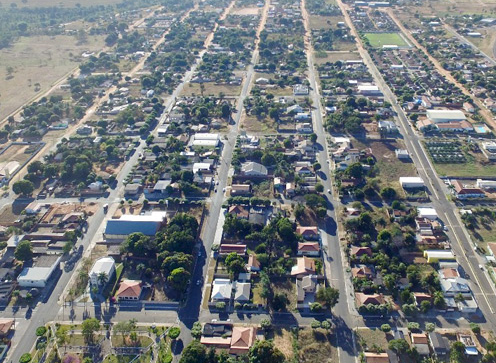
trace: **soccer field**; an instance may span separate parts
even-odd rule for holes
[[[403,39],[399,33],[393,32],[388,33],[365,33],[365,37],[369,42],[371,46],[375,48],[379,48],[385,45],[408,46],[408,43]]]

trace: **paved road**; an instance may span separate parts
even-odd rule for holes
[[[340,245],[336,220],[336,207],[340,202],[327,192],[333,190],[331,179],[330,160],[323,120],[323,112],[314,62],[314,52],[311,42],[311,31],[309,23],[309,17],[305,5],[305,0],[302,0],[301,5],[305,29],[305,44],[309,74],[309,79],[311,91],[310,95],[314,109],[312,115],[314,132],[317,136],[317,161],[322,165],[321,181],[327,194],[330,209],[328,211],[326,221],[319,226],[323,246],[327,251],[324,256],[327,274],[332,286],[339,289],[340,295],[339,301],[333,310],[335,317],[334,322],[336,326],[335,330],[337,339],[339,359],[341,363],[355,363],[357,355],[354,335],[352,331],[356,325],[356,321],[353,305],[349,305],[351,289],[349,277],[345,272],[345,260]]]
[[[258,45],[259,41],[258,37],[265,24],[269,1],[270,0],[266,0],[256,37],[254,50],[252,56],[251,62],[248,67],[241,91],[237,103],[236,111],[232,119],[233,124],[223,141],[223,150],[217,170],[218,178],[218,186],[216,186],[216,192],[213,193],[204,225],[200,250],[202,254],[197,260],[191,281],[192,281],[185,306],[179,312],[179,316],[181,331],[180,340],[182,344],[178,344],[174,353],[176,360],[184,347],[188,345],[192,340],[190,330],[194,322],[198,321],[200,317],[203,284],[197,286],[195,282],[202,279],[206,276],[210,258],[210,253],[218,226],[222,206],[224,198],[224,190],[227,186],[228,173],[230,168],[234,148],[239,130],[241,116],[242,116],[244,100],[249,94],[250,89],[255,71],[254,66],[258,60]],[[211,316],[209,316],[206,321],[210,321]]]
[[[386,100],[390,102],[397,115],[396,119],[399,123],[406,146],[417,168],[418,173],[428,187],[432,206],[437,210],[440,219],[444,221],[449,227],[448,235],[452,244],[453,251],[457,255],[457,259],[462,268],[469,276],[473,292],[486,321],[494,328],[496,327],[496,318],[492,307],[489,301],[494,301],[495,294],[492,282],[488,280],[488,276],[478,268],[481,257],[474,252],[474,247],[456,212],[455,207],[447,198],[443,191],[445,186],[438,177],[418,137],[409,122],[403,110],[397,102],[395,97],[386,83],[380,72],[363,46],[341,0],[336,0],[345,15],[345,19],[358,41],[358,49],[376,82],[383,92]]]

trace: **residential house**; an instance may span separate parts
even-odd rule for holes
[[[454,297],[459,294],[465,297],[471,297],[471,290],[469,286],[467,281],[463,278],[457,277],[458,278],[447,279],[443,279],[440,281],[442,290],[445,297]]]
[[[252,189],[250,184],[233,184],[232,186],[231,184],[231,188],[230,192],[231,196],[242,196],[251,195],[252,193]]]
[[[247,282],[236,282],[234,285],[235,292],[234,299],[237,302],[245,303],[250,301],[251,283]]]
[[[319,238],[319,234],[318,227],[316,226],[298,226],[296,229],[296,233],[300,234],[306,240],[318,240]]]
[[[417,351],[421,356],[425,356],[430,354],[429,346],[429,341],[426,333],[411,333],[410,336],[412,344],[417,350]]]
[[[364,352],[364,356],[365,360],[366,363],[390,363],[388,353],[382,353],[368,352]]]
[[[118,300],[140,300],[142,292],[142,282],[135,280],[123,280],[120,284],[119,288],[115,295]]]
[[[320,254],[320,246],[318,242],[299,242],[298,244],[298,248],[297,255],[300,256],[318,257]]]
[[[297,297],[297,302],[301,304],[305,302],[312,303],[314,302],[314,294],[316,293],[318,284],[316,275],[306,275],[300,279],[296,279]]]
[[[302,277],[306,275],[315,274],[316,270],[315,263],[314,259],[309,258],[305,256],[304,256],[302,257],[297,258],[297,263],[294,267],[293,265],[291,272],[291,276]]]
[[[234,327],[232,331],[232,335],[229,352],[231,354],[238,355],[247,354],[249,350],[252,346],[255,340],[256,336],[256,327]]]
[[[372,256],[372,251],[370,247],[363,247],[355,246],[351,246],[350,251],[350,256],[355,256],[358,258],[365,254],[369,256]]]
[[[9,333],[15,328],[15,320],[12,318],[0,318],[0,338],[4,338],[8,337]]]
[[[266,167],[261,164],[254,162],[247,162],[242,165],[241,171],[244,176],[265,177],[268,175],[268,171]]]
[[[482,189],[473,187],[467,187],[463,185],[460,181],[456,180],[452,180],[451,183],[452,184],[454,188],[453,192],[454,196],[458,199],[479,198],[485,198],[486,196],[485,192]]]
[[[239,205],[233,205],[229,207],[228,212],[228,213],[233,215],[237,217],[237,218],[244,219],[248,220],[249,216],[249,209]]]
[[[430,332],[429,335],[429,339],[430,345],[433,351],[435,356],[439,357],[443,357],[446,356],[449,352],[449,346],[446,342],[442,335],[436,332]]]
[[[380,294],[367,294],[359,292],[360,293],[355,293],[355,297],[357,304],[358,307],[364,305],[372,304],[375,305],[382,305],[386,302],[382,293]]]
[[[355,267],[351,269],[352,277],[354,278],[371,280],[373,277],[373,272],[371,268],[366,266],[362,266],[358,267]]]
[[[246,255],[246,251],[247,247],[245,244],[228,244],[223,243],[220,245],[219,252],[220,256],[224,256],[234,252],[235,253],[241,256],[242,256]]]
[[[261,266],[260,263],[257,258],[256,255],[252,254],[250,254],[248,259],[248,263],[246,265],[246,269],[251,272],[258,272],[261,270]]]
[[[229,279],[226,279],[218,278],[213,281],[212,287],[211,300],[214,301],[223,301],[230,300],[232,295],[233,285]]]

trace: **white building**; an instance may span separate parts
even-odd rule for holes
[[[379,88],[378,86],[370,84],[360,84],[362,85],[358,85],[358,93],[362,95],[369,96],[378,96],[382,95],[382,93]]]
[[[233,286],[229,279],[224,279],[218,278],[213,281],[212,288],[211,300],[214,301],[220,301],[229,300],[231,297]]]
[[[417,209],[418,213],[418,217],[422,218],[426,218],[432,220],[436,220],[438,217],[437,211],[434,208],[420,207],[418,208]]]
[[[428,119],[435,123],[446,123],[454,121],[465,121],[466,118],[463,112],[459,110],[427,110],[426,113]]]
[[[89,274],[90,284],[94,286],[100,285],[99,276],[104,273],[107,277],[107,283],[111,279],[115,271],[115,260],[111,257],[102,257],[95,262]]]
[[[399,180],[400,184],[404,189],[413,188],[424,188],[425,184],[422,178],[418,177],[400,177]]]
[[[254,162],[248,162],[243,164],[241,170],[244,175],[249,176],[266,176],[268,175],[268,171],[266,167],[261,164]]]
[[[483,189],[487,190],[488,189],[496,189],[496,180],[487,180],[477,179],[476,184],[477,187]]]
[[[139,232],[149,236],[154,236],[166,220],[167,212],[163,211],[153,211],[152,213],[143,215],[123,215],[118,219],[108,219],[104,235],[107,240],[123,240],[130,234]]]
[[[38,258],[33,267],[28,267],[24,268],[18,277],[17,280],[19,286],[25,288],[44,288],[47,284],[54,272],[58,267],[62,256],[43,256]]]

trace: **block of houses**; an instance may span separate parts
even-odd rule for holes
[[[105,275],[105,279],[106,281],[104,285],[112,278],[115,272],[115,260],[111,257],[103,257],[97,260],[96,260],[89,273],[89,278],[91,286],[102,286],[103,279],[103,275]]]
[[[486,196],[485,192],[482,189],[474,187],[468,187],[463,185],[460,181],[456,180],[452,180],[451,183],[454,187],[453,191],[453,195],[458,199],[479,198],[485,198]]]
[[[118,289],[115,295],[118,300],[140,300],[143,288],[142,287],[142,282],[135,280],[123,280],[120,284]]]
[[[251,272],[258,272],[261,270],[261,266],[260,263],[257,258],[256,255],[252,254],[250,254],[248,260],[248,262],[245,267],[246,267],[247,270]]]
[[[314,259],[305,256],[297,258],[297,263],[294,267],[293,265],[291,272],[291,276],[302,277],[306,275],[315,274],[316,271]]]
[[[233,285],[229,279],[226,279],[218,278],[213,281],[212,287],[211,300],[214,301],[223,301],[230,300],[232,295]]]
[[[230,244],[223,243],[220,245],[219,252],[220,256],[224,256],[234,252],[235,253],[241,256],[247,255],[246,254],[247,246],[244,244]]]
[[[355,294],[355,298],[358,307],[365,305],[371,304],[376,305],[381,305],[386,303],[385,299],[382,293],[380,294],[367,294],[359,292]]]
[[[320,246],[318,242],[299,242],[298,245],[297,255],[300,256],[318,257],[320,254]]]
[[[318,240],[319,238],[318,226],[298,226],[296,229],[296,233],[301,234],[304,239],[309,240]]]

